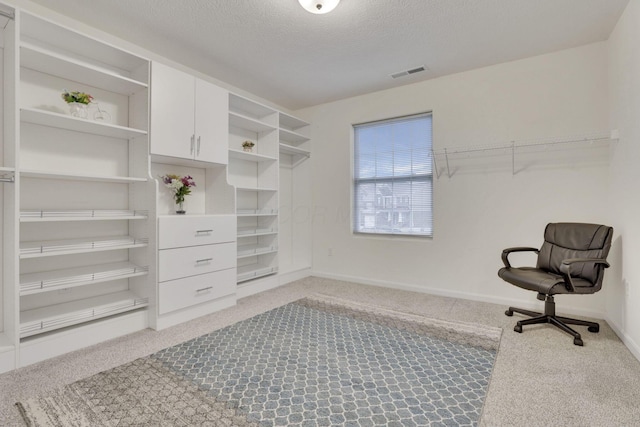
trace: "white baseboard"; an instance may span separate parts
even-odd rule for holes
[[[40,337],[34,338],[20,344],[19,353],[19,368],[35,363],[115,338],[148,328],[147,310],[140,310],[134,312],[107,318]]]
[[[303,279],[307,277],[311,276],[311,267],[303,267],[297,269],[279,273],[278,277],[279,279],[280,285],[284,285],[290,283],[294,281]]]
[[[237,297],[242,298],[259,293],[282,286],[293,281],[302,279],[311,275],[311,271],[309,267],[306,267],[286,272],[280,272],[276,275],[269,276],[262,278],[246,282],[238,286],[237,291]]]
[[[15,350],[12,346],[11,348],[0,348],[0,374],[16,369],[16,357]]]
[[[496,304],[506,306],[517,306],[521,308],[533,310],[541,310],[541,304],[534,301],[499,297],[489,295],[447,290],[439,288],[425,287],[411,284],[371,279],[360,277],[343,275],[339,275],[313,270],[310,275],[318,277],[344,281],[373,286],[424,293],[434,295]],[[589,317],[599,319],[604,319],[606,315],[602,312],[568,307],[569,308],[562,307],[563,314]]]
[[[620,339],[634,356],[640,362],[640,345],[633,340],[619,325],[608,316],[606,316],[605,319],[609,325]]]
[[[156,322],[156,330],[160,330],[198,318],[235,305],[237,301],[236,293],[228,296],[223,297],[207,302],[165,314],[159,316]]]

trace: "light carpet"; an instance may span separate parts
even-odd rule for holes
[[[229,425],[374,426],[478,425],[500,338],[500,329],[432,319],[326,297],[315,296],[297,301],[69,385],[54,393],[20,402],[18,406],[27,426]]]

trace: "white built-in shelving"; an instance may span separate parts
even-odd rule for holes
[[[78,132],[108,137],[128,139],[147,135],[146,131],[125,126],[78,118],[56,112],[52,112],[35,108],[22,108],[20,116],[23,123],[28,123]],[[90,142],[90,138],[87,138],[87,142]]]
[[[18,128],[14,106],[16,94],[16,65],[17,55],[16,50],[17,26],[14,19],[15,11],[10,7],[0,4],[0,193],[0,259],[2,259],[2,267],[0,273],[0,373],[15,367],[17,326],[18,320],[17,293],[15,283],[17,256],[15,252],[16,241],[15,208],[17,202],[16,181],[16,156],[15,141]]]
[[[311,204],[310,191],[310,164],[311,150],[310,123],[285,113],[279,112],[279,155],[280,177],[279,182],[281,213],[279,227],[279,245],[280,273],[296,272],[309,268],[311,255],[309,222],[311,213],[310,208]]]
[[[279,113],[279,147],[281,155],[280,161],[282,166],[294,167],[305,160],[309,158],[311,154],[307,144],[311,140],[308,135],[309,129],[309,124],[302,120],[284,113]]]
[[[146,59],[24,11],[21,15],[20,33],[14,41],[17,48],[16,85],[20,94],[13,111],[19,124],[17,144],[20,162],[12,172],[18,177],[15,217],[19,232],[15,247],[17,266],[14,278],[17,306],[14,337],[15,345],[28,344],[22,351],[39,351],[38,355],[28,355],[23,359],[32,361],[50,357],[73,348],[62,349],[44,344],[58,330],[77,335],[76,348],[82,347],[82,338],[98,330],[106,340],[123,332],[108,329],[100,319],[130,319],[125,314],[144,311],[155,298],[155,286],[150,283],[150,269],[155,268],[155,256],[150,254],[150,243],[155,237],[153,192],[156,184],[150,179],[148,164],[149,102],[150,62]],[[86,117],[73,117],[61,96],[63,89],[88,93],[94,98]]]
[[[141,297],[132,291],[123,291],[54,305],[44,305],[38,308],[21,311],[20,316],[20,336],[24,338],[80,324],[146,307],[149,301],[149,297]]]
[[[45,272],[26,274],[20,275],[20,295],[27,295],[58,290],[87,285],[119,279],[123,279],[140,276],[147,275],[149,270],[148,266],[139,266],[129,262],[119,262],[92,266],[57,270],[50,272]]]
[[[20,246],[20,259],[35,258],[54,256],[101,252],[106,251],[140,248],[146,247],[148,243],[148,238],[138,238],[130,236],[116,236],[112,237],[87,239],[71,239],[22,242]]]
[[[245,248],[238,251],[238,283],[276,273],[278,265],[278,211],[279,207],[278,196],[278,160],[279,156],[278,127],[278,111],[246,98],[230,93],[229,102],[229,161],[228,180],[236,189],[235,210],[238,220],[237,238],[239,248]],[[252,141],[255,145],[249,153],[241,147],[244,141]],[[267,250],[257,250],[257,248],[270,248]]]
[[[277,273],[278,271],[278,267],[273,265],[258,263],[252,263],[245,265],[238,267],[238,274],[237,279],[238,283],[242,283],[251,280],[256,279]],[[255,255],[259,257],[261,255]]]

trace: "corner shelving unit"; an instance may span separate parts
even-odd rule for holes
[[[229,159],[228,182],[236,187],[235,210],[238,226],[237,234],[238,242],[238,268],[237,283],[243,285],[251,280],[271,275],[278,272],[278,151],[278,111],[235,94],[229,94]],[[242,149],[242,143],[248,140],[255,144],[251,152],[247,152]]]
[[[19,121],[18,144],[20,163],[16,168],[18,199],[15,215],[19,225],[17,247],[18,268],[13,279],[17,289],[16,340],[20,345],[17,366],[30,363],[137,330],[150,324],[147,306],[155,304],[154,267],[156,263],[148,242],[155,240],[155,224],[149,219],[155,216],[155,205],[152,200],[156,184],[150,179],[148,166],[149,92],[150,61],[22,11],[18,45],[17,90],[20,95],[15,107]],[[60,95],[63,88],[89,93],[97,104],[89,105],[89,118],[72,117]]]
[[[15,368],[16,364],[17,318],[17,290],[15,286],[15,280],[17,264],[17,256],[15,252],[17,231],[16,225],[16,207],[17,201],[16,182],[16,157],[15,142],[17,127],[15,104],[16,94],[16,67],[17,61],[15,12],[12,8],[0,4],[0,129],[0,198],[0,238],[2,242],[0,246],[0,267],[2,271],[0,275],[0,373]]]
[[[279,133],[281,161],[281,166],[286,166],[294,168],[302,162],[306,160],[310,157],[311,153],[307,146],[310,139],[308,135],[309,129],[309,124],[295,117],[280,112],[279,117]]]
[[[300,119],[281,112],[279,116],[280,191],[281,213],[279,228],[280,232],[280,260],[281,272],[286,273],[299,272],[310,268],[311,259],[310,237],[310,210],[303,208],[311,206],[310,185],[310,164],[308,160],[311,156],[310,143],[310,124]]]

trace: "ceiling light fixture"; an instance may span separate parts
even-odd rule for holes
[[[312,13],[317,14],[324,14],[329,12],[333,10],[338,4],[341,0],[298,0],[301,6],[306,10]]]

